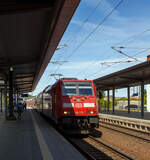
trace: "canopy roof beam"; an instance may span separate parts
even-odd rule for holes
[[[30,0],[24,1],[26,0],[18,0],[20,1],[16,0],[15,1],[9,0],[5,0],[5,2],[0,2],[0,15],[16,14],[17,13],[31,12],[32,11],[41,10],[49,8],[52,8],[54,5],[55,0],[38,0],[35,2]]]

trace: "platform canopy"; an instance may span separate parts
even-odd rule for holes
[[[13,75],[14,89],[20,92],[29,92],[34,90],[38,82],[47,66],[57,47],[76,9],[79,4],[80,0],[4,0],[0,2],[0,81],[8,80],[9,74],[9,68],[13,66]],[[3,82],[0,87],[4,87]]]
[[[140,85],[141,83],[148,84],[150,83],[150,61],[145,61],[147,62],[141,63],[139,64],[122,70],[105,76],[103,77],[98,78],[94,80],[95,86],[96,84],[97,89],[102,90],[109,90],[123,88],[129,87],[136,86]]]

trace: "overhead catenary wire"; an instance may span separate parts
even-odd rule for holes
[[[150,30],[150,29],[146,29],[148,30],[143,31],[141,34],[146,32]],[[130,39],[135,40],[136,37],[137,39],[137,36],[133,36],[134,39],[132,39],[132,38]],[[126,43],[132,40],[129,39],[129,41],[125,41],[124,40],[124,44],[126,42]],[[146,52],[144,51],[143,51],[141,52]],[[141,54],[140,52],[139,54]],[[140,34],[139,33],[139,35],[140,35]],[[58,65],[58,67],[59,67],[59,66]],[[134,37],[135,37],[135,38],[134,38]]]
[[[105,68],[101,69],[101,73],[105,71],[109,68],[115,65],[118,65],[116,64],[112,64],[110,65]],[[88,77],[93,76],[100,72],[100,70],[97,71],[93,73],[88,75]],[[86,77],[85,76],[85,78],[86,78]]]
[[[58,66],[62,65],[62,63],[65,63],[69,61],[61,61],[60,58],[56,60],[53,60],[52,62],[52,60],[48,63],[51,64],[57,65],[58,63]],[[62,45],[58,45],[57,50],[56,48],[57,53],[58,51],[63,49],[68,46],[67,45],[66,43],[65,43]],[[49,78],[48,77],[45,81],[45,83],[47,83],[52,79]],[[56,71],[58,67],[56,65],[56,68],[55,72],[53,72],[53,69],[50,73],[51,73],[51,72],[56,73]],[[55,79],[56,79],[56,78],[55,77]]]
[[[116,47],[111,47],[112,49],[123,55],[127,57],[135,60],[135,61],[142,62],[140,61],[136,58],[134,58],[134,57],[127,54],[120,50],[116,49]]]
[[[150,48],[144,47],[132,47],[120,46],[115,46],[111,47],[112,49],[116,48],[123,49],[150,49]]]
[[[119,45],[117,44],[127,43],[133,41],[134,41],[139,37],[146,33],[147,32],[149,32],[150,30],[150,28],[146,29],[143,31],[135,35],[131,36],[126,39],[112,45]],[[136,55],[132,55],[135,56],[139,55],[149,50],[149,48],[146,48],[145,50],[135,54]],[[77,75],[81,73],[86,70],[88,70],[89,67],[86,67],[85,69],[79,72],[77,72],[79,73],[75,75]],[[96,61],[89,63],[89,66],[93,65],[95,62]],[[138,49],[142,49],[144,48],[140,48]],[[106,50],[105,52],[107,52]],[[108,60],[108,57],[107,58]]]
[[[118,65],[119,63],[114,63],[106,67],[106,68],[100,70],[99,68],[97,71],[91,74],[89,74],[85,76],[93,76],[96,75],[97,73],[99,73],[99,72],[104,72],[106,70],[115,65]],[[136,56],[139,55],[149,50],[149,48],[142,51],[141,51],[133,55],[133,56]],[[130,63],[130,62],[135,62],[135,60],[134,61],[129,61],[129,62],[127,61],[127,63]],[[124,60],[127,60],[128,58],[124,58]],[[84,77],[87,78],[87,77]],[[125,62],[126,63],[126,62]]]
[[[117,5],[113,8],[112,8],[110,12],[104,17],[102,21],[100,21],[92,31],[85,37],[82,41],[73,51],[67,58],[67,59],[73,56],[74,52],[75,54],[79,48],[90,38],[93,33],[95,33],[96,30],[108,19],[111,15],[121,4],[124,0],[120,0],[119,4],[118,2]]]
[[[137,38],[138,37],[144,34],[145,33],[150,31],[150,28],[149,28],[147,29],[146,29],[143,31],[135,35],[131,36],[128,38],[122,41],[117,43],[116,45],[121,44],[128,43],[132,41],[135,41]]]
[[[82,23],[78,29],[77,29],[75,33],[78,34],[79,34],[82,29],[84,26],[93,15],[96,11],[97,9],[100,5],[103,0],[99,0],[99,1],[92,11],[90,13]],[[74,41],[74,35],[73,37],[68,39],[66,42],[66,43],[71,42],[72,42],[73,39]]]
[[[137,61],[137,59],[136,58],[133,58],[133,57],[135,57],[135,56],[139,55],[147,51],[150,50],[150,48],[138,48],[138,49],[145,49],[143,51],[141,51],[133,55],[132,58],[134,61],[126,61],[128,63]],[[119,64],[119,62],[115,62],[107,67],[109,67],[113,66],[113,64]],[[94,73],[89,75],[94,75],[99,72],[99,70],[97,72]],[[120,48],[128,48],[128,47],[120,47]],[[131,47],[135,49],[137,49],[137,47]],[[102,62],[102,63],[107,63],[107,61],[106,62]],[[125,62],[125,61],[120,61],[122,63],[122,62]],[[131,58],[127,56],[128,58],[125,59]],[[143,62],[138,60],[139,62]],[[143,32],[142,32],[143,33]],[[119,48],[119,47],[118,48]],[[129,48],[130,48],[130,47]],[[111,63],[111,62],[110,62]],[[101,63],[100,63],[101,64]]]
[[[117,4],[114,8],[111,9],[111,10],[103,19],[100,23],[98,23],[96,27],[86,36],[83,40],[73,51],[67,58],[67,60],[72,56],[73,56],[74,53],[86,42],[97,29],[108,19],[111,15],[121,4],[124,0],[122,0],[118,3]]]
[[[91,13],[90,11],[90,13],[82,23],[78,29],[76,30],[76,34],[79,34],[82,29],[84,26],[92,16],[96,11],[97,9],[100,5],[103,0],[99,0],[99,1],[95,7],[92,11]],[[74,40],[74,36],[73,38],[69,38],[66,42],[65,44],[69,43],[67,42],[72,42]],[[58,71],[59,67],[60,66],[56,67],[55,73]],[[60,58],[59,57],[59,59],[60,59]]]
[[[88,76],[93,76],[100,72],[100,71],[103,72],[109,68],[115,65],[118,65],[119,64],[119,60],[118,63],[115,62],[109,65],[108,65],[104,68],[102,69],[101,67],[101,70],[99,69],[95,72],[91,74],[85,75]],[[128,58],[125,58],[123,62],[123,60],[121,61],[120,59],[120,63],[130,63],[134,61],[126,60]]]
[[[149,31],[150,31],[150,29],[147,29],[143,31],[142,32],[135,35],[134,36],[130,36],[130,37],[122,41],[115,44],[113,45],[116,45],[122,43],[128,43],[130,40],[130,43],[132,38],[132,41],[136,40],[136,38]],[[144,50],[139,52],[132,56],[134,57],[143,53],[149,50],[150,50],[150,48],[145,48],[133,47],[131,48],[138,49],[144,49]],[[95,61],[91,63],[89,63],[90,66],[95,63]],[[79,72],[78,73],[77,75],[84,72],[83,71],[83,70]],[[88,70],[89,66],[85,68],[84,71],[87,70]],[[95,72],[97,73],[100,71]],[[126,48],[128,48],[127,46]]]
[[[150,50],[150,48],[146,48],[148,49],[144,49],[144,50],[137,53],[133,55],[134,57],[143,53],[149,50]]]
[[[119,61],[110,61],[100,62],[100,63],[102,66],[107,65],[108,66],[112,64],[125,63],[129,63],[134,61],[128,60],[124,60],[126,61],[121,60]]]
[[[113,8],[109,14],[105,17],[101,23],[99,23],[97,27],[91,32],[90,33],[87,37],[86,39],[90,37],[98,28],[100,25],[104,23],[107,19],[113,12],[123,1],[124,0],[122,0],[114,7],[116,8]],[[78,49],[84,44],[86,40],[84,39],[80,45],[75,49],[79,48]],[[68,58],[72,56],[70,54]],[[98,7],[98,6],[97,5],[97,7]],[[78,50],[76,50],[76,51],[77,51]],[[73,54],[74,54],[74,53],[73,52]],[[58,65],[58,67],[59,67],[59,66]],[[58,69],[57,68],[57,70],[58,70]]]
[[[76,34],[79,34],[82,29],[84,26],[92,16],[96,11],[97,9],[100,5],[103,0],[100,0],[92,11],[91,13],[90,11],[90,13],[83,22],[81,26],[76,30]],[[74,40],[74,36],[72,39],[68,39],[65,44],[69,43],[67,42],[72,42]],[[54,73],[55,73],[59,70],[59,66],[57,66]],[[60,59],[60,58],[59,57],[59,59]]]

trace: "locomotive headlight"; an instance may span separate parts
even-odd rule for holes
[[[94,114],[94,111],[89,111],[86,113],[90,114]]]
[[[95,111],[90,111],[91,114],[95,113],[93,112]]]
[[[84,103],[84,107],[94,107],[96,105],[93,103]]]
[[[66,115],[71,113],[67,111],[64,111],[65,116]]]
[[[81,100],[84,101],[84,98],[82,96]]]

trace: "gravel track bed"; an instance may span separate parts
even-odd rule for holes
[[[125,128],[114,125],[109,124],[105,123],[101,124],[100,125],[100,129],[102,127],[106,128],[104,127],[109,128],[115,130],[116,130],[123,133],[123,134],[127,134],[126,133],[132,136],[136,136],[137,138],[140,137],[138,138],[142,140],[143,139],[144,140],[145,138],[145,141],[150,142],[150,134],[146,133],[144,133],[132,130],[132,129]]]
[[[91,155],[89,156],[94,158],[90,158],[86,157],[89,159],[94,160],[114,160],[109,156],[104,153],[104,152],[97,149],[96,145],[91,143],[86,140],[89,138],[82,138],[84,139],[76,138],[69,138],[69,142],[70,140],[71,142],[75,147],[79,149],[79,151],[82,150],[86,153],[88,153],[88,155]]]
[[[95,138],[94,138],[90,136],[88,138],[78,139],[80,138],[72,139],[72,138],[68,141],[72,141],[71,142],[76,145],[74,146],[81,149],[79,150],[83,150],[86,154],[87,153],[92,157],[93,157],[94,160],[132,160],[135,158],[129,158],[131,157],[128,158],[125,156],[119,153],[117,149],[117,152],[116,149],[113,148],[113,150],[109,147],[111,146],[107,146],[107,144],[103,144],[103,141],[102,143],[97,140],[95,142]]]
[[[117,148],[127,154],[134,157],[139,160],[149,160],[150,158],[150,143],[148,142],[143,141],[133,137],[108,129],[102,127],[96,132],[100,132],[101,135],[102,136],[96,139],[100,139],[108,144]]]
[[[103,145],[103,141],[101,145],[101,141],[99,141],[99,143],[93,140],[92,139],[94,138],[90,137],[86,139],[83,139],[90,144],[96,147],[96,148],[110,157],[115,160],[130,160],[133,158],[129,159],[131,158],[127,158],[119,153],[117,153],[115,149],[114,149],[112,146],[113,150],[112,149],[107,147],[108,146]]]

